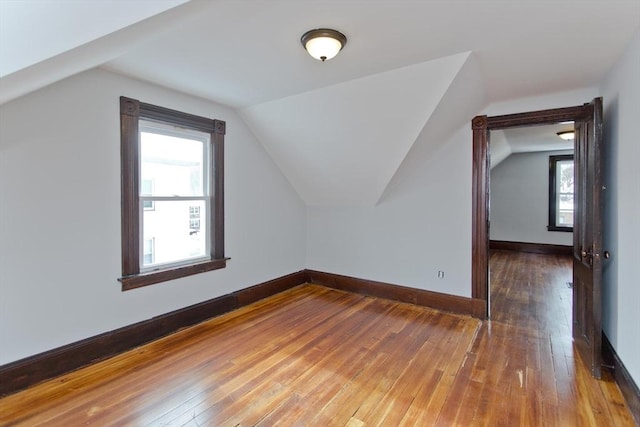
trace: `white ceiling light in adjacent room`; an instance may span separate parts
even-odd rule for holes
[[[574,138],[574,131],[561,131],[563,132],[558,132],[557,135],[564,140],[573,140]]]
[[[311,56],[323,62],[336,56],[345,45],[347,41],[346,36],[340,32],[332,29],[322,28],[324,29],[316,29],[306,32],[301,38],[301,42],[304,47]]]

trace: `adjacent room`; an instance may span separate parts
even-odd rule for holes
[[[640,289],[637,277],[640,234],[640,129],[640,4],[639,0],[557,1],[274,0],[44,1],[0,0],[0,425],[170,425],[465,426],[474,425],[627,426],[640,425]]]

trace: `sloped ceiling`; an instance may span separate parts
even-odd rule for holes
[[[573,130],[574,126],[572,122],[548,125],[532,126],[491,131],[491,142],[490,146],[491,170],[512,154],[517,153],[539,152],[550,151],[573,150],[574,140],[562,140],[556,133],[560,132]]]
[[[0,104],[92,67],[101,67],[236,108],[307,204],[375,205],[393,178],[407,161],[407,153],[429,153],[434,140],[425,140],[441,133],[439,123],[459,123],[471,120],[464,95],[453,94],[449,84],[464,70],[465,79],[481,83],[488,102],[587,87],[599,83],[640,25],[640,2],[636,0],[553,1],[535,0],[504,1],[500,0],[423,1],[407,0],[297,0],[235,1],[129,0],[125,9],[121,0],[91,2],[60,0],[49,2],[0,2],[0,62],[11,64],[0,80]],[[323,64],[305,54],[299,40],[304,31],[320,27],[335,28],[347,34],[348,44],[337,57]],[[99,3],[101,10],[89,13],[87,3]],[[438,110],[456,118],[432,117]],[[55,28],[64,28],[62,43]],[[420,150],[411,150],[418,139]],[[473,66],[466,65],[473,56]]]
[[[373,75],[246,108],[241,111],[241,115],[261,141],[308,205],[375,205],[386,186],[469,54],[464,53]]]
[[[184,3],[189,0],[129,1],[124,11],[121,1],[108,0],[94,1],[61,0],[47,1],[19,1],[3,0],[0,5],[0,78],[102,37]],[[41,38],[46,33],[46,39]]]
[[[492,130],[490,137],[490,168],[491,170],[511,155],[512,151],[512,147],[506,137],[503,130]]]
[[[567,123],[548,125],[506,129],[502,131],[511,148],[511,152],[515,153],[566,150],[573,149],[573,140],[563,140],[556,134],[560,132],[573,130],[574,126],[572,122]]]

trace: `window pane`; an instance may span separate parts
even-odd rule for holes
[[[152,265],[154,262],[154,240],[152,239],[145,239],[143,242],[143,265]]]
[[[574,163],[571,159],[564,161],[558,161],[556,165],[556,181],[557,185],[556,192],[556,222],[558,226],[562,226],[573,227],[574,196]]]
[[[574,165],[573,161],[569,160],[570,161],[559,161],[557,164],[558,176],[559,192],[564,193],[569,193],[573,194],[574,190]]]
[[[206,219],[206,204],[204,200],[193,200],[187,201],[179,200],[177,201],[154,201],[155,209],[151,211],[143,210],[143,239],[146,247],[142,249],[147,251],[146,242],[153,241],[153,262],[147,262],[151,259],[143,254],[141,268],[148,268],[155,265],[180,262],[185,260],[208,257],[210,252],[207,246],[208,226]],[[194,211],[198,212],[202,216],[194,218]]]
[[[141,185],[140,196],[151,196],[153,193],[153,179],[141,179]],[[143,209],[148,210],[154,210],[154,202],[149,200],[142,201]]]
[[[208,134],[191,131],[189,135],[181,137],[164,134],[162,129],[151,129],[141,125],[140,141],[141,175],[141,195],[156,196],[202,196],[206,194],[206,183],[203,178],[206,167],[205,157]],[[191,133],[194,135],[193,139],[189,138]]]

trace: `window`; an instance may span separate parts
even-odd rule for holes
[[[562,231],[573,232],[574,206],[574,159],[573,155],[549,156],[549,220],[548,231]]]
[[[200,229],[200,206],[189,206],[189,227],[191,235],[199,233]]]
[[[145,265],[149,265],[154,263],[155,262],[154,251],[154,244],[155,238],[150,238],[152,239],[144,239],[143,260],[143,264]]]
[[[153,187],[153,179],[144,179],[143,177],[141,185],[141,196],[150,196],[154,194]],[[154,210],[155,206],[153,200],[143,200],[143,206],[144,210]]]
[[[121,97],[122,234],[122,289],[126,290],[225,267],[224,242],[223,166],[225,122],[196,116]]]

